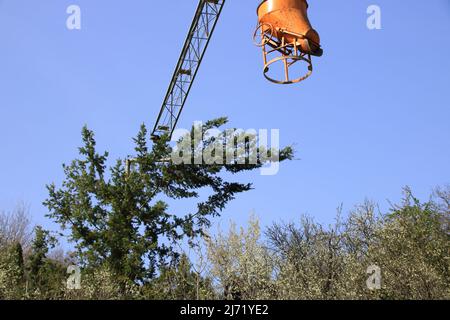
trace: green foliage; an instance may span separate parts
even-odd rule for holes
[[[154,278],[158,269],[166,263],[169,256],[174,252],[174,245],[183,239],[193,240],[210,226],[210,218],[218,216],[225,206],[239,194],[250,190],[252,185],[226,181],[220,174],[227,172],[235,173],[259,168],[265,164],[262,160],[256,164],[237,164],[217,165],[198,164],[194,165],[174,164],[169,160],[173,150],[164,136],[150,147],[147,140],[148,132],[143,124],[135,140],[135,154],[131,161],[118,160],[115,166],[107,170],[108,153],[98,154],[94,133],[85,127],[82,132],[84,146],[79,149],[81,157],[64,166],[65,178],[60,189],[53,184],[48,186],[49,197],[44,203],[49,209],[48,216],[65,228],[70,230],[71,239],[76,243],[79,255],[86,268],[105,266],[119,279],[128,280],[136,283],[147,282]],[[194,199],[198,202],[195,211],[175,214],[170,211],[167,203],[163,199]],[[224,118],[206,122],[201,129],[204,134],[210,129],[219,127],[228,121]],[[292,158],[292,148],[279,151],[281,161]],[[201,147],[193,141],[192,149],[205,148],[217,140],[209,139]],[[205,200],[199,200],[204,193],[209,193]]]
[[[378,296],[383,298],[396,299],[428,299],[449,298],[450,270],[450,262],[449,258],[450,248],[450,235],[443,222],[449,217],[450,212],[441,212],[436,210],[435,203],[431,202],[423,204],[413,196],[408,188],[403,205],[394,207],[392,211],[386,218],[383,228],[378,232],[376,237],[378,241],[374,242],[368,256],[379,265],[384,272],[384,285]]]
[[[5,246],[0,249],[0,299],[60,299],[63,295],[66,268],[68,267],[62,262],[48,257],[49,250],[53,248],[56,244],[56,239],[40,227],[35,227],[34,236],[29,251],[24,254],[21,243],[16,243]],[[19,226],[29,222],[15,220]]]
[[[180,258],[175,260],[171,265],[162,268],[158,277],[156,278],[143,288],[143,296],[145,299],[168,300],[198,300],[213,299],[215,295],[211,281],[208,277],[204,277],[198,272],[193,271],[193,267],[186,254],[182,254]]]
[[[420,203],[407,188],[406,197],[401,205],[393,207],[389,213],[384,215],[378,213],[376,205],[367,201],[353,210],[347,217],[343,218],[340,210],[335,224],[325,227],[307,216],[302,217],[299,224],[275,224],[266,230],[267,242],[262,241],[257,221],[251,220],[247,230],[242,229],[238,232],[233,224],[227,236],[220,232],[217,237],[206,239],[209,254],[210,272],[224,298],[235,299],[374,299],[450,299],[450,236],[448,225],[450,211],[448,205],[449,193],[440,193],[440,198],[436,198],[426,203]],[[367,271],[370,266],[378,266],[381,271],[381,289],[373,290],[366,284],[369,277]]]
[[[31,252],[27,260],[27,272],[28,276],[27,283],[27,294],[31,297],[39,299],[56,299],[61,296],[64,289],[64,281],[66,277],[66,273],[67,265],[60,261],[53,260],[48,258],[48,254],[51,249],[54,249],[57,244],[57,239],[41,227],[37,226],[34,232],[35,236],[32,242]]]
[[[395,207],[385,216],[376,213],[376,206],[368,202],[356,208],[344,222],[339,220],[335,225],[327,229],[309,219],[302,220],[299,229],[293,225],[275,226],[269,229],[268,234],[273,249],[278,258],[279,273],[277,279],[281,299],[450,299],[450,285],[449,262],[450,244],[447,222],[450,211],[437,209],[442,207],[438,198],[422,205],[407,188],[404,204]],[[374,265],[381,269],[382,285],[381,290],[369,290],[366,284],[368,277],[367,268]]]
[[[247,161],[254,156],[248,151],[236,155],[236,162],[226,164],[177,164],[169,160],[173,150],[165,136],[149,145],[147,129],[143,125],[135,140],[135,155],[127,161],[118,160],[112,168],[107,167],[108,153],[98,154],[93,132],[86,128],[82,130],[83,146],[78,150],[81,157],[64,166],[65,179],[59,189],[53,184],[48,186],[49,195],[45,203],[49,210],[49,216],[69,232],[69,239],[76,243],[75,259],[55,255],[56,238],[40,227],[34,228],[34,237],[30,236],[29,221],[23,208],[11,214],[0,213],[0,299],[175,299],[179,300],[226,299],[450,299],[450,187],[437,189],[427,203],[420,202],[406,187],[404,201],[383,215],[374,203],[367,201],[356,207],[345,217],[340,210],[335,223],[327,227],[304,215],[297,223],[275,223],[262,233],[257,219],[252,218],[248,227],[239,229],[233,224],[228,232],[208,233],[212,218],[218,217],[227,204],[239,194],[251,190],[251,184],[231,182],[224,178],[240,172],[261,168],[266,161],[259,153],[279,154],[281,161],[293,158],[293,149],[273,150],[257,149],[258,163],[252,164]],[[197,152],[207,150],[217,155],[217,146],[227,146],[223,136],[208,138],[204,144],[182,138],[177,145],[188,142],[193,161]],[[67,267],[75,263],[81,267],[81,289],[67,288]],[[171,211],[167,201],[190,200],[197,204],[194,210],[177,213]],[[381,288],[368,287],[368,270],[371,265],[381,269]],[[194,137],[197,129],[204,133],[227,123],[227,118],[221,118],[194,129],[187,136]],[[179,249],[182,243],[197,251],[193,261]],[[248,147],[255,144],[254,136],[235,138]],[[200,245],[194,245],[199,238],[205,241]]]
[[[0,248],[0,299],[237,299],[450,299],[450,248],[449,217],[450,189],[438,190],[430,201],[421,204],[407,188],[404,202],[395,206],[386,214],[379,213],[376,205],[368,201],[356,207],[345,217],[340,213],[335,224],[326,227],[307,217],[303,217],[298,224],[275,224],[266,230],[266,236],[262,237],[258,219],[251,218],[248,228],[237,229],[233,224],[228,233],[220,232],[213,236],[204,236],[207,255],[203,254],[202,246],[194,247],[196,251],[195,263],[191,262],[186,254],[169,253],[169,262],[160,265],[154,277],[148,281],[137,283],[125,277],[119,278],[107,263],[82,269],[81,290],[69,290],[66,286],[68,262],[64,259],[52,257],[51,250],[56,243],[50,233],[39,227],[35,228],[35,233],[30,252],[23,255],[21,244],[16,243]],[[368,267],[376,265],[381,269],[381,289],[371,290],[367,285]]]
[[[21,244],[17,243],[1,250],[0,255],[0,299],[19,299],[24,293],[24,267],[23,252]]]
[[[66,299],[100,300],[117,300],[140,299],[140,288],[134,283],[126,279],[118,279],[108,266],[105,265],[94,268],[82,270],[82,281],[80,290],[66,290]]]
[[[211,274],[222,294],[222,298],[227,299],[245,300],[252,299],[266,299],[272,297],[274,285],[272,280],[273,264],[268,253],[261,242],[260,238],[261,234],[259,223],[255,217],[251,217],[247,231],[243,227],[238,231],[233,223],[227,235],[220,231],[215,237],[206,237],[205,241],[208,251],[208,260],[210,263]]]

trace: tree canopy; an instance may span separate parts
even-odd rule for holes
[[[184,239],[191,240],[203,234],[204,230],[210,226],[210,219],[219,215],[226,205],[239,194],[251,190],[252,184],[235,182],[226,180],[223,173],[235,174],[260,168],[271,159],[261,157],[262,152],[274,155],[281,161],[293,158],[293,150],[289,147],[279,150],[264,150],[260,148],[238,154],[234,148],[223,150],[223,155],[235,152],[235,161],[223,163],[174,163],[171,159],[174,149],[170,144],[166,135],[157,140],[151,146],[146,127],[142,125],[138,134],[134,139],[135,154],[125,159],[119,159],[113,167],[107,169],[108,152],[101,153],[97,151],[94,133],[85,126],[82,131],[83,146],[79,150],[81,158],[73,160],[69,165],[64,165],[65,178],[60,188],[53,184],[48,186],[49,197],[43,204],[49,208],[49,216],[66,229],[70,230],[70,237],[77,245],[78,252],[85,266],[96,267],[106,264],[116,276],[126,281],[139,282],[146,281],[153,278],[158,268],[166,263],[167,259],[176,255],[173,245]],[[211,129],[217,129],[228,121],[225,117],[205,123],[201,128],[193,128],[187,138],[192,138],[191,148],[193,157],[197,157],[198,152],[216,152],[218,146],[226,146],[225,136],[208,137],[202,141],[194,140],[195,131],[199,129],[206,136]],[[196,208],[190,212],[173,213],[166,199],[194,199],[197,203]],[[247,146],[255,144],[257,137],[249,136],[240,142]],[[186,141],[186,136],[179,140],[177,146]],[[254,163],[248,161],[251,157],[259,160]],[[211,145],[216,147],[211,151]]]

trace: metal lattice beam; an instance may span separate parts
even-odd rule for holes
[[[163,104],[152,133],[152,137],[157,138],[164,134],[172,135],[175,129],[195,78],[222,10],[225,0],[200,0],[189,32],[166,95]]]

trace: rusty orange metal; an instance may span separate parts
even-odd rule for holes
[[[255,36],[256,38],[259,31],[261,40],[257,44],[263,48],[264,60],[264,75],[271,81],[284,84],[300,82],[307,78],[312,72],[312,66],[311,55],[316,56],[321,56],[323,52],[320,45],[320,37],[317,31],[313,29],[308,17],[307,11],[309,6],[306,0],[264,0],[258,7],[257,11],[258,19],[258,26]],[[304,76],[295,79],[291,79],[289,72],[290,67],[294,64],[300,61],[308,63],[308,73]],[[284,79],[273,79],[267,74],[270,67],[275,63],[280,61],[284,63],[285,75]],[[268,55],[274,52],[278,52],[280,56],[269,60]]]

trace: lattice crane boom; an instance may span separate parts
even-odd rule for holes
[[[212,35],[226,0],[200,0],[191,26],[180,57],[176,67],[166,95],[155,125],[152,134],[152,138],[156,139],[160,137],[164,134],[172,135],[175,129],[200,66]]]

